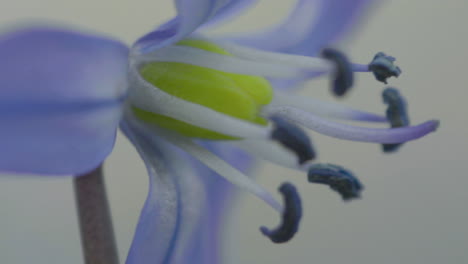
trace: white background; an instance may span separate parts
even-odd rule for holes
[[[321,161],[340,164],[352,169],[366,185],[362,200],[343,204],[336,194],[324,187],[307,184],[304,175],[272,165],[264,165],[257,174],[259,182],[275,193],[278,184],[286,180],[296,182],[302,195],[305,213],[300,232],[294,240],[284,245],[273,245],[258,232],[259,225],[275,226],[278,220],[276,213],[253,197],[242,193],[236,207],[231,210],[225,254],[230,263],[318,263],[325,264],[348,263],[411,264],[468,263],[468,209],[468,176],[466,168],[468,161],[468,110],[465,104],[468,97],[468,86],[466,82],[468,57],[467,2],[463,0],[391,0],[377,9],[361,25],[349,42],[342,46],[354,61],[367,63],[376,52],[384,51],[395,56],[404,73],[399,79],[390,79],[390,84],[400,88],[407,99],[412,122],[417,123],[434,118],[441,119],[441,126],[437,133],[406,145],[395,155],[382,154],[378,145],[341,141],[312,133]],[[71,181],[67,179],[5,176],[0,177],[0,263],[82,263]],[[0,27],[30,19],[51,19],[109,34],[131,44],[133,40],[173,15],[172,1],[142,0],[136,1],[84,0],[76,1],[54,0],[0,0]],[[131,241],[138,215],[146,194],[147,186],[146,171],[128,141],[120,137],[113,153],[106,164],[108,189],[121,259],[124,260]],[[266,0],[236,23],[223,27],[221,31],[235,31],[266,26],[282,18],[290,1]],[[383,86],[369,74],[359,74],[355,88],[342,103],[376,112],[383,112],[385,108],[380,97]],[[312,81],[302,94],[319,98],[334,100],[329,94],[327,80]]]

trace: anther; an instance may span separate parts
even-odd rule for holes
[[[293,184],[288,183],[284,183],[278,188],[279,192],[283,195],[284,203],[284,210],[282,216],[282,221],[280,225],[275,229],[271,230],[266,227],[262,226],[260,230],[265,236],[269,237],[272,242],[277,243],[283,243],[287,242],[292,239],[295,234],[298,230],[299,225],[302,215],[302,211],[301,200],[299,195],[296,189]]]
[[[350,171],[343,168],[343,167],[331,164],[316,164],[309,167],[308,177],[308,181],[312,183],[324,184],[329,186],[333,190],[339,193],[344,201],[349,200],[360,197],[360,193],[363,189],[363,186],[360,182]]]
[[[274,125],[275,126],[271,136],[272,139],[279,142],[282,145],[296,154],[298,158],[298,163],[301,165],[308,161],[313,160],[316,155],[311,143],[310,139],[306,133],[300,128],[288,122],[284,119],[276,116],[270,118]]]
[[[321,53],[322,57],[331,61],[335,64],[336,68],[334,75],[334,79],[333,83],[332,88],[333,93],[337,96],[342,96],[353,86],[354,80],[353,72],[351,64],[345,54],[337,50],[329,48],[325,48]]]
[[[370,62],[368,67],[370,71],[372,71],[374,75],[377,80],[386,84],[387,84],[387,78],[392,77],[392,76],[397,77],[401,74],[401,70],[398,66],[394,65],[395,58],[391,56],[387,56],[384,52],[378,52],[374,57],[371,63]]]
[[[410,125],[409,118],[407,112],[407,107],[406,102],[397,89],[393,88],[386,88],[382,94],[383,101],[388,105],[386,112],[386,116],[392,128],[403,127]],[[382,144],[383,150],[386,153],[395,151],[403,144],[401,143],[397,144]]]

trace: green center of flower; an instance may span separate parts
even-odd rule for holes
[[[147,81],[167,93],[187,101],[205,106],[222,113],[257,124],[266,125],[268,121],[259,116],[260,107],[267,104],[272,100],[273,91],[268,81],[261,77],[229,73],[193,65],[173,62],[152,62],[144,65],[139,69],[141,76]],[[134,107],[133,109],[136,116],[146,122],[155,124],[166,129],[174,130],[186,136],[198,138],[217,140],[235,138],[202,128],[165,116],[150,112]],[[233,56],[220,47],[207,41],[192,39],[181,40],[177,45],[193,47],[207,51],[228,56]]]

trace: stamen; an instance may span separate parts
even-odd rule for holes
[[[346,120],[370,122],[389,122],[385,116],[363,111],[354,109],[343,105],[331,102],[326,102],[321,100],[317,100],[313,98],[299,96],[275,91],[275,95],[272,102],[269,104],[275,107],[280,106],[288,106],[295,107],[314,114],[324,117]],[[264,106],[267,108],[271,106]]]
[[[296,189],[292,184],[288,183],[284,183],[279,187],[279,192],[283,195],[284,203],[284,210],[282,214],[282,222],[278,227],[273,230],[271,230],[266,227],[262,226],[260,230],[265,236],[269,237],[272,242],[277,243],[283,243],[287,242],[292,239],[295,234],[298,230],[299,225],[302,215],[302,211],[301,200],[299,195]]]
[[[297,155],[289,149],[277,142],[269,140],[255,140],[237,140],[228,142],[228,143],[236,146],[250,153],[254,156],[278,165],[280,166],[303,171],[307,171],[308,163],[303,164],[299,164]]]
[[[262,200],[276,210],[282,212],[283,208],[270,193],[247,176],[208,150],[190,140],[189,138],[181,136],[174,132],[147,125],[139,125],[150,133],[150,132],[155,133],[159,136],[193,156],[194,158],[198,160],[233,184],[253,194]],[[140,121],[132,121],[136,123]]]
[[[301,74],[304,70],[317,71],[323,72],[324,67],[309,67],[307,68],[293,67],[283,64],[249,60],[232,56],[228,56],[207,51],[196,48],[184,46],[169,46],[161,49],[154,53],[146,54],[144,56],[138,57],[138,65],[147,62],[175,62],[198,66],[225,72],[240,74],[281,78],[294,78]]]
[[[321,118],[310,113],[293,107],[282,106],[280,107],[268,107],[263,115],[270,116],[278,116],[284,118],[289,121],[302,125],[319,133],[329,136],[337,138],[356,141],[380,143],[399,143],[420,138],[431,132],[435,131],[439,125],[439,121],[435,120],[431,120],[415,126],[402,127],[389,129],[373,128],[368,128],[348,125],[335,122]]]
[[[201,36],[195,37],[198,38],[215,43],[236,57],[254,61],[268,62],[276,64],[286,64],[295,67],[303,68],[309,72],[306,73],[310,76],[320,75],[325,73],[332,72],[335,67],[335,63],[325,58],[282,53],[280,52],[274,52],[261,49],[258,49],[229,42],[223,41],[214,41],[208,38]],[[351,63],[350,66],[353,72],[369,72],[368,64]]]
[[[307,69],[314,69],[315,72],[323,73],[332,71],[334,65],[328,60],[322,58],[289,54],[282,53],[278,52],[272,52],[260,49],[253,48],[229,42],[216,42],[217,46],[218,45],[233,55],[239,58],[255,61],[267,62],[277,64],[285,64],[290,66],[302,68]],[[211,41],[206,38],[202,38],[208,41]]]
[[[407,106],[406,102],[397,89],[393,88],[386,88],[382,94],[383,100],[388,106],[386,113],[387,118],[392,128],[405,127],[409,125],[409,118],[407,112]],[[403,144],[382,144],[383,151],[387,153],[395,151]]]
[[[387,84],[387,83],[386,79],[393,76],[398,77],[401,73],[401,69],[397,66],[394,65],[395,58],[391,56],[387,56],[384,52],[378,52],[374,57],[372,61],[369,65],[368,67],[370,71],[372,71],[374,75],[377,80]]]
[[[310,139],[304,131],[300,128],[288,122],[284,119],[276,116],[270,118],[274,124],[274,128],[270,138],[277,141],[287,148],[297,154],[299,164],[302,164],[315,158],[315,152],[312,146]]]
[[[336,69],[335,68],[334,79],[332,89],[333,93],[337,96],[342,96],[352,87],[354,82],[353,71],[352,66],[347,57],[341,52],[337,50],[329,48],[327,48],[322,51],[322,56],[327,59],[335,63]]]
[[[324,184],[329,186],[333,190],[339,193],[344,201],[359,198],[362,190],[363,186],[355,176],[349,171],[340,166],[329,164],[315,164],[310,167],[308,174],[308,181],[312,183]]]

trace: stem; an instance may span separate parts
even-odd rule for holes
[[[86,174],[74,178],[74,187],[81,234],[81,240],[84,258],[86,264],[119,264],[109,207],[104,184],[102,165],[94,170]]]

